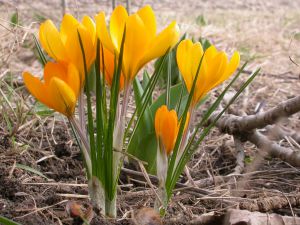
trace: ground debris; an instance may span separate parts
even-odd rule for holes
[[[233,209],[228,211],[226,216],[225,218],[224,225],[264,225],[268,224],[269,225],[295,225],[300,224],[300,218],[298,217],[283,216],[276,214],[266,214],[258,212],[252,212],[245,210],[239,210]]]

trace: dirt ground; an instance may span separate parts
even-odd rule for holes
[[[61,19],[63,11],[60,0],[47,1],[43,0],[0,0],[0,180],[0,214],[26,225],[72,224],[81,224],[78,220],[71,218],[66,211],[67,201],[76,201],[88,208],[88,194],[85,175],[83,170],[81,157],[66,120],[58,114],[52,114],[43,106],[33,105],[34,101],[25,90],[21,77],[22,71],[28,70],[35,74],[41,74],[41,65],[36,59],[32,37],[32,33],[37,34],[39,23],[47,17],[58,23]],[[248,114],[253,114],[259,103],[265,110],[276,105],[280,102],[299,94],[300,82],[300,1],[276,0],[270,1],[248,0],[219,0],[215,1],[203,0],[188,0],[182,1],[164,0],[158,1],[132,0],[131,10],[133,11],[145,4],[150,4],[156,13],[160,29],[174,19],[179,23],[182,34],[186,32],[192,38],[206,37],[219,48],[231,53],[235,50],[239,50],[243,61],[249,60],[247,71],[254,71],[258,66],[262,68],[261,73],[232,107],[241,108]],[[288,204],[270,208],[265,199],[278,197],[282,198],[299,197],[300,183],[300,170],[278,159],[274,159],[265,155],[250,143],[245,143],[246,167],[242,175],[219,181],[213,178],[224,177],[233,172],[236,162],[233,138],[214,129],[202,144],[188,165],[190,176],[182,175],[179,182],[186,186],[175,190],[164,224],[191,224],[199,215],[212,212],[219,216],[210,224],[219,224],[218,219],[222,220],[222,214],[229,208],[237,208],[293,216],[300,216],[300,200],[294,205]],[[121,173],[118,201],[118,220],[105,220],[96,216],[91,224],[132,224],[131,213],[144,206],[152,207],[155,196],[144,179],[124,171]],[[111,11],[111,3],[107,0],[68,1],[67,11],[80,18],[84,13],[91,16],[104,9],[108,15]],[[281,123],[287,127],[296,130],[300,128],[300,118],[297,114]],[[280,145],[292,148],[296,151],[300,149],[299,144],[292,143],[287,139],[281,139]],[[9,23],[17,12],[20,25],[14,26]],[[20,163],[41,172],[46,178],[32,171],[20,167]],[[248,74],[244,74],[241,80],[246,80]],[[206,179],[214,181],[205,183]]]

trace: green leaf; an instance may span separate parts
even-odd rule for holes
[[[181,78],[179,69],[177,63],[176,57],[176,53],[177,47],[180,42],[186,38],[186,34],[184,34],[180,39],[178,42],[171,51],[172,52],[170,69],[171,81],[171,85],[173,85],[177,84],[181,82]],[[161,87],[165,87],[167,83],[168,71],[168,61],[166,61],[161,65],[163,66],[162,70],[162,74],[160,77],[159,84]],[[155,70],[161,64],[163,57],[161,57],[157,59],[154,64]]]
[[[196,24],[200,26],[205,26],[207,24],[205,19],[204,16],[205,15],[199,15],[196,19]]]
[[[166,94],[166,98],[165,103],[168,108],[169,110],[170,108],[170,96],[171,80],[171,75],[172,73],[171,69],[172,63],[171,57],[172,59],[172,51],[168,54],[167,67],[167,83]]]
[[[52,115],[54,112],[55,111],[49,108],[45,105],[37,101],[34,106],[34,111],[37,115],[45,117],[48,116]]]
[[[175,167],[176,167],[175,163],[177,156],[177,154],[180,149],[181,144],[181,140],[184,134],[184,129],[187,117],[188,112],[193,98],[196,85],[203,59],[205,52],[204,52],[198,64],[196,72],[194,78],[193,84],[189,94],[188,98],[183,114],[181,118],[181,121],[178,133],[173,151],[173,152],[169,161],[167,176],[166,183],[168,197],[169,195],[169,191],[168,187],[170,187],[172,183],[172,179],[174,168]]]
[[[105,172],[105,186],[106,196],[111,202],[115,198],[116,190],[116,186],[118,181],[118,177],[115,179],[113,175],[115,170],[119,168],[113,168],[114,163],[113,160],[113,146],[114,134],[115,120],[117,113],[117,109],[118,105],[120,79],[123,62],[123,55],[125,38],[126,30],[126,26],[125,26],[123,34],[118,62],[115,62],[115,65],[118,65],[113,77],[112,87],[111,90],[110,105],[107,135],[104,154]]]
[[[42,64],[44,66],[46,65],[47,61],[45,54],[44,54],[39,42],[38,41],[35,35],[33,33],[33,37],[36,48],[39,56],[39,60]]]
[[[11,26],[14,27],[18,25],[19,25],[19,16],[17,10],[16,12],[12,14],[11,19],[10,17]]]
[[[44,178],[48,180],[48,179],[44,174],[37,170],[31,167],[21,164],[18,164],[17,162],[16,167],[16,168],[23,169],[27,171],[31,172]]]
[[[124,141],[127,133],[130,128],[130,127],[133,122],[135,115],[137,115],[138,112],[139,114],[139,116],[137,118],[137,120],[132,132],[131,136],[128,143],[130,143],[127,145],[130,145],[133,138],[135,136],[138,129],[140,123],[143,119],[144,113],[148,107],[149,101],[152,96],[153,91],[160,75],[161,75],[162,70],[162,66],[166,60],[168,51],[167,51],[163,58],[162,62],[161,62],[159,67],[155,70],[154,74],[151,78],[151,80],[149,83],[149,84],[143,94],[142,99],[142,103],[141,107],[136,107],[136,109],[131,119],[125,132],[124,139]]]
[[[200,44],[201,43],[203,50],[204,51],[206,51],[211,45],[210,41],[208,39],[200,37],[199,40]]]
[[[22,224],[13,221],[7,218],[0,215],[0,224],[5,225],[20,225]]]
[[[84,51],[83,43],[79,32],[77,29],[78,38],[81,50],[84,67],[85,85],[86,89],[87,103],[88,126],[89,139],[90,143],[90,149],[92,165],[92,175],[97,175],[97,154],[95,150],[96,148],[95,143],[94,130],[94,126],[92,110],[91,98],[90,91],[90,86],[89,80],[90,78],[88,74],[88,70],[86,62],[85,49]]]
[[[170,88],[170,100],[169,109],[175,109],[180,99],[180,94],[182,89],[183,91],[181,105],[181,113],[178,113],[178,115],[181,115],[182,111],[185,107],[187,101],[188,93],[183,83],[178,83],[180,84],[175,85]],[[158,108],[165,104],[166,94],[166,92],[165,92],[161,94],[157,99],[150,107],[153,117],[154,116]]]
[[[144,90],[145,90],[150,80],[150,76],[147,71],[148,70],[144,70],[143,75],[142,86]]]

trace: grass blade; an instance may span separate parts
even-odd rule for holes
[[[16,167],[16,168],[23,169],[29,172],[33,173],[46,179],[49,180],[44,174],[37,170],[31,167],[21,164],[18,164],[17,162]]]
[[[20,225],[22,224],[13,221],[7,218],[0,215],[0,224],[7,225]]]

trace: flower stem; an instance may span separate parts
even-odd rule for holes
[[[73,116],[72,116],[68,118],[70,122],[73,126],[79,136],[81,141],[83,145],[81,149],[82,149],[82,153],[83,153],[87,168],[89,176],[90,175],[91,175],[92,170],[92,166],[90,157],[89,152],[89,144],[86,138],[86,136],[83,132]]]

